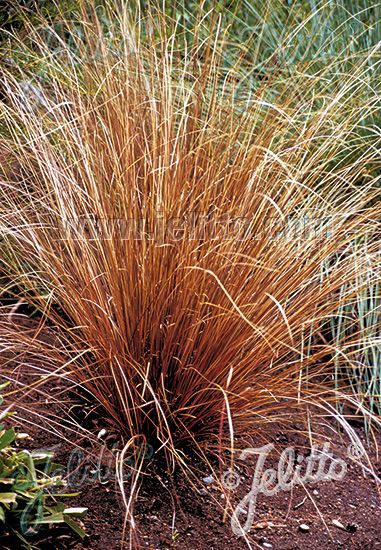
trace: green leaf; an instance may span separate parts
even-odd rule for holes
[[[70,516],[64,515],[65,522],[81,539],[85,539],[86,534],[84,530],[79,524],[79,523],[73,520]]]
[[[21,540],[26,550],[32,550],[36,547],[30,545],[30,543],[23,537],[19,531],[15,530],[14,531],[19,540]]]
[[[13,487],[14,491],[19,495],[25,499],[25,500],[29,501],[35,496],[29,491],[25,491],[21,489],[17,489],[16,487]]]
[[[17,494],[13,492],[3,492],[5,493],[0,493],[0,503],[8,504],[15,503],[16,503]]]
[[[0,506],[0,521],[4,523],[5,523],[5,513],[3,507]]]
[[[68,515],[76,517],[83,517],[87,514],[88,510],[88,508],[84,507],[71,507],[69,508],[65,508],[63,512],[64,515]]]
[[[65,519],[62,513],[60,511],[59,513],[51,514],[48,515],[34,521],[33,523],[36,524],[49,524],[64,523]]]
[[[66,498],[72,498],[77,496],[81,493],[80,492],[70,493],[50,493],[49,491],[49,496],[53,497]]]
[[[31,455],[34,461],[35,465],[42,464],[43,464],[47,461],[52,459],[54,455],[54,453],[50,452],[33,452],[32,450]]]
[[[4,448],[9,446],[16,438],[16,433],[14,429],[15,428],[12,428],[8,430],[0,437],[0,450],[4,449]]]
[[[33,483],[29,481],[22,481],[24,482],[19,482],[15,485],[13,487],[14,490],[17,491],[26,491],[34,487]]]
[[[0,484],[13,484],[17,481],[13,478],[9,477],[2,478],[1,476],[0,480]]]
[[[59,502],[54,506],[46,506],[46,510],[51,514],[59,512],[63,512],[66,507],[64,503]]]
[[[15,413],[6,409],[2,412],[0,414],[0,421],[2,421],[14,415]],[[5,426],[2,426],[2,430],[4,427]]]

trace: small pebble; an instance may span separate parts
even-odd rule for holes
[[[265,542],[264,541],[263,546],[266,548],[272,548],[272,544]]]
[[[214,483],[214,479],[213,476],[207,476],[203,478],[202,477],[202,481],[206,484],[209,485]]]
[[[345,526],[338,520],[334,519],[333,521],[332,519],[332,524],[338,528],[344,530],[346,530]]]
[[[311,529],[310,528],[307,524],[300,524],[299,526],[299,530],[303,532],[307,532]]]

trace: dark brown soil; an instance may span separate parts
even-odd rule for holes
[[[381,548],[381,511],[378,476],[381,476],[381,463],[376,451],[381,441],[381,434],[373,434],[368,445],[361,422],[352,422],[353,433],[363,442],[368,453],[374,472],[369,471],[351,458],[358,447],[351,448],[348,455],[348,438],[333,421],[315,414],[310,415],[309,433],[303,421],[294,422],[288,418],[288,424],[263,423],[251,437],[236,442],[237,451],[250,447],[260,447],[270,442],[274,444],[274,449],[266,461],[265,468],[277,467],[280,453],[287,447],[293,447],[297,455],[308,457],[311,439],[321,450],[324,443],[330,443],[330,451],[334,457],[343,459],[347,465],[346,476],[340,481],[320,481],[305,487],[298,485],[288,492],[280,491],[273,496],[259,495],[254,520],[246,541],[234,534],[231,527],[229,510],[224,518],[224,510],[228,497],[234,509],[250,490],[258,456],[236,461],[235,471],[239,473],[239,486],[225,495],[217,481],[226,469],[223,465],[219,474],[214,473],[213,483],[202,480],[212,474],[198,459],[189,457],[197,474],[191,479],[180,470],[169,476],[156,455],[146,460],[143,480],[134,512],[138,535],[137,548],[159,549],[210,550],[250,548],[272,548],[278,550],[308,549],[316,548],[336,550]],[[63,465],[62,475],[66,478],[69,492],[81,490],[71,505],[88,507],[89,511],[84,521],[87,537],[82,543],[67,531],[56,529],[41,530],[37,540],[31,541],[40,549],[76,549],[105,550],[130,547],[128,530],[124,533],[125,508],[117,482],[111,453],[104,449],[118,448],[118,438],[106,432],[101,438],[97,437],[102,427],[103,418],[96,416],[90,421],[91,405],[84,400],[80,402],[81,414],[76,416],[83,428],[83,437],[60,427],[64,413],[56,401],[66,400],[65,407],[73,410],[72,398],[61,382],[47,384],[47,392],[33,408],[37,416],[19,407],[19,428],[33,437],[30,448],[39,449],[55,449],[55,461]],[[44,410],[56,415],[57,424],[47,423]],[[129,486],[127,482],[124,493],[129,497]],[[27,395],[25,399],[34,400],[36,396]],[[300,525],[307,525],[308,529],[303,531]],[[244,523],[246,519],[244,513],[240,518]],[[98,478],[101,470],[102,484]]]
[[[155,459],[147,461],[147,470],[134,513],[139,530],[138,548],[161,549],[173,548],[194,550],[201,549],[249,548],[300,549],[314,548],[335,549],[366,549],[381,548],[381,510],[378,486],[373,476],[347,457],[348,441],[335,433],[332,424],[320,425],[321,442],[330,441],[332,455],[346,459],[348,470],[342,481],[321,481],[307,487],[297,486],[290,492],[281,491],[273,497],[259,495],[256,513],[248,542],[234,535],[228,518],[223,521],[223,509],[226,498],[216,482],[208,484],[201,479],[211,473],[205,469],[199,472],[196,486],[180,471],[171,476],[165,474]],[[55,448],[57,460],[65,466],[70,491],[80,488],[81,494],[75,500],[76,505],[89,507],[89,513],[84,521],[88,537],[82,544],[66,534],[53,531],[48,538],[46,533],[40,539],[40,548],[109,549],[129,547],[128,539],[121,547],[124,518],[124,507],[115,479],[115,471],[109,471],[109,480],[101,484],[96,473],[100,463],[97,457],[102,454],[102,445],[84,447],[83,456],[77,451],[73,459],[73,445],[37,428],[29,427],[28,431],[34,436],[33,446],[39,448]],[[274,425],[259,429],[250,442],[241,443],[240,449],[250,446],[258,447],[273,441],[275,448],[267,460],[266,467],[277,467],[277,453],[291,445],[302,455],[307,456],[309,443],[302,424],[293,424],[287,432]],[[257,457],[236,463],[241,479],[240,486],[229,494],[234,507],[250,491]],[[376,455],[374,443],[368,449],[376,475],[381,475],[381,464]],[[356,433],[365,441],[363,429],[356,427]],[[309,526],[308,532],[300,531],[301,523]],[[333,521],[339,521],[343,528],[334,525]]]

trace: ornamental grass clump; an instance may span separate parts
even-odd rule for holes
[[[239,53],[227,69],[222,61],[229,36],[222,17],[214,12],[201,16],[191,33],[156,10],[134,14],[125,7],[109,13],[106,29],[101,15],[87,1],[75,22],[66,21],[62,29],[33,28],[23,46],[19,44],[20,66],[3,64],[0,75],[4,98],[0,105],[2,171],[0,185],[1,268],[5,293],[41,312],[35,331],[21,328],[16,304],[1,307],[0,350],[13,354],[12,371],[33,366],[40,386],[45,375],[63,377],[82,386],[99,406],[106,423],[124,437],[125,451],[145,441],[164,454],[168,465],[187,464],[187,449],[215,450],[234,443],[236,435],[252,433],[257,423],[292,417],[292,409],[307,403],[327,403],[336,392],[330,385],[334,344],[319,336],[316,327],[360,293],[365,281],[376,280],[379,261],[375,236],[379,228],[377,173],[380,137],[376,127],[362,127],[377,111],[377,95],[370,85],[372,58],[378,54],[374,48],[355,57],[339,76],[334,63],[312,75],[299,66],[293,79],[283,72],[245,83],[245,58]],[[53,337],[43,338],[44,325]],[[356,238],[356,259],[351,249]]]

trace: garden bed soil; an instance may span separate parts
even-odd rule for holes
[[[366,550],[381,548],[381,504],[378,484],[373,475],[348,458],[348,440],[336,432],[337,426],[327,422],[319,431],[322,443],[330,441],[332,455],[345,459],[347,471],[342,481],[321,481],[307,487],[297,486],[290,491],[280,491],[274,496],[259,495],[249,544],[233,534],[228,517],[224,522],[223,514],[224,496],[217,483],[206,483],[211,472],[200,469],[196,457],[193,462],[199,467],[196,487],[180,470],[171,476],[153,459],[149,462],[134,513],[139,532],[138,548],[159,549],[210,550],[250,548],[269,548],[284,550],[318,548],[343,550],[350,549]],[[82,543],[65,533],[59,534],[53,528],[50,535],[40,537],[40,548],[64,548],[100,550],[128,548],[128,542],[121,546],[124,523],[124,507],[113,469],[104,483],[100,483],[97,474],[100,462],[98,457],[105,453],[100,441],[98,449],[92,444],[86,452],[86,442],[81,442],[85,454],[76,451],[73,459],[73,446],[55,435],[41,430],[41,426],[29,426],[28,430],[34,439],[31,447],[42,449],[54,448],[57,461],[66,466],[66,472],[71,472],[67,479],[70,490],[80,489],[80,495],[75,500],[75,505],[88,507],[89,511],[84,521],[87,537]],[[272,424],[260,428],[250,441],[242,442],[239,448],[258,447],[272,441],[275,447],[264,467],[277,467],[278,459],[276,453],[290,446],[303,456],[308,456],[309,441],[302,423],[291,423],[288,429]],[[257,457],[239,463],[240,486],[229,495],[235,507],[250,490]],[[367,445],[363,428],[356,426],[356,432],[367,448],[376,475],[381,476],[381,463],[376,453],[376,444]],[[300,525],[307,525],[309,530],[303,531]],[[339,528],[337,521],[345,528]],[[381,436],[376,439],[381,444]]]
[[[211,473],[196,457],[188,457],[196,472],[192,480],[180,470],[170,476],[155,455],[146,461],[143,480],[134,512],[139,537],[137,547],[151,549],[210,550],[256,548],[287,550],[318,548],[333,550],[361,549],[366,550],[381,548],[381,503],[377,476],[381,477],[381,464],[377,449],[381,442],[381,434],[376,432],[367,440],[362,422],[357,419],[352,420],[351,425],[355,435],[363,442],[369,456],[374,472],[372,473],[351,458],[354,454],[347,437],[338,424],[314,411],[310,411],[309,434],[306,421],[292,419],[285,410],[282,425],[263,421],[254,434],[236,443],[236,448],[260,447],[270,442],[274,444],[274,449],[266,461],[265,468],[278,466],[279,454],[287,447],[293,447],[297,455],[308,457],[311,435],[321,450],[324,443],[329,443],[332,455],[345,461],[347,470],[343,480],[321,481],[304,487],[299,485],[288,491],[279,491],[273,496],[258,495],[257,506],[248,542],[233,533],[228,516],[224,518],[226,498],[216,480],[209,480]],[[80,400],[65,388],[65,383],[61,380],[47,382],[45,395],[25,393],[16,418],[20,431],[29,433],[33,439],[28,444],[30,449],[54,449],[56,462],[62,464],[69,491],[81,490],[79,495],[69,505],[89,507],[88,515],[83,520],[88,537],[82,542],[66,530],[54,528],[41,530],[35,543],[37,548],[45,549],[108,550],[129,547],[128,536],[122,544],[125,523],[124,506],[108,449],[112,448],[118,438],[107,430],[103,435],[104,423],[101,416],[91,412],[93,408],[85,398]],[[236,463],[239,485],[229,493],[232,504],[235,508],[250,490],[257,458],[253,456]],[[63,408],[81,411],[75,414],[83,429],[83,436],[62,428]],[[24,369],[22,375],[26,382],[37,375]],[[10,358],[3,354],[2,361],[10,371]],[[33,326],[34,321],[24,319],[25,329]],[[102,484],[99,480],[99,464],[102,464]],[[46,411],[56,424],[47,421]]]

